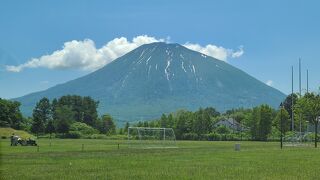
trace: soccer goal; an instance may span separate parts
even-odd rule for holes
[[[313,141],[314,143],[313,137],[313,133],[307,132],[301,132],[303,133],[295,132],[291,132],[291,133],[286,135],[283,139],[284,146],[312,146]]]
[[[174,132],[172,128],[160,128],[140,127],[129,127],[128,130],[128,146],[132,148],[175,148],[176,146],[176,138]]]

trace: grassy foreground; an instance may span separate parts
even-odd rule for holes
[[[99,140],[81,139],[76,140],[48,139],[38,139],[39,149],[37,153],[37,147],[10,147],[8,138],[1,141],[1,179],[320,179],[320,148],[316,149],[312,147],[286,147],[280,151],[278,143],[252,142],[241,142],[241,151],[234,151],[234,144],[237,142],[213,142],[177,141],[178,148],[166,149],[132,149],[128,148],[125,141]],[[84,144],[84,151],[82,151],[82,144]],[[121,146],[118,150],[118,142]]]

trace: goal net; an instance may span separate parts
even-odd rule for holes
[[[128,130],[128,146],[134,148],[172,148],[176,147],[176,138],[174,132],[172,128],[160,128],[140,127],[129,127]]]
[[[284,146],[311,146],[314,141],[314,133],[308,132],[301,132],[303,133],[297,132],[290,132],[292,133],[288,133],[283,139]]]

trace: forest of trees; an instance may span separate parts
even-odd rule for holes
[[[173,128],[177,139],[188,140],[236,140],[240,139],[255,140],[267,140],[268,136],[271,132],[273,123],[275,119],[277,112],[267,105],[262,105],[251,109],[244,109],[242,108],[230,110],[222,114],[221,114],[212,107],[205,108],[201,108],[195,112],[182,110],[167,115],[163,114],[160,119],[136,123],[134,126],[145,127],[158,127]],[[237,121],[240,125],[242,130],[238,131],[224,126],[215,126],[215,124],[221,120],[226,120],[231,118],[233,121]]]
[[[10,101],[5,99],[1,99],[0,97],[0,127],[11,127],[15,129],[23,129],[25,124],[26,124],[25,120],[22,115],[19,108],[20,107],[20,103],[16,101]]]
[[[282,108],[274,109],[267,105],[262,105],[248,109],[241,108],[228,110],[222,114],[212,107],[201,108],[194,112],[186,110],[181,110],[168,114],[164,114],[158,119],[148,121],[132,123],[131,126],[148,127],[169,127],[174,129],[177,139],[196,140],[238,140],[238,139],[263,141],[279,139],[281,129],[284,135],[288,132],[293,131],[290,118],[293,114],[296,125],[294,131],[299,131],[299,121],[301,116],[303,132],[306,128],[306,122],[312,123],[316,129],[319,123],[320,109],[320,95],[313,93],[307,93],[301,97],[295,94],[287,96],[283,103]],[[126,122],[125,127],[116,129],[115,121],[112,116],[105,114],[99,117],[97,110],[99,103],[90,97],[84,97],[73,95],[67,95],[51,101],[45,97],[38,101],[33,110],[32,117],[24,118],[19,109],[20,103],[15,101],[6,100],[0,98],[0,126],[24,130],[31,132],[37,136],[42,135],[50,135],[55,134],[55,137],[74,138],[87,137],[93,134],[102,134],[106,135],[125,134],[130,124]],[[216,126],[216,122],[227,119],[231,119],[239,124],[241,130],[231,129],[225,126]]]
[[[58,99],[54,99],[51,101],[45,97],[38,102],[33,110],[32,117],[28,118],[22,117],[19,108],[20,104],[17,102],[0,99],[1,113],[0,111],[1,121],[1,127],[11,127],[15,129],[22,129],[31,132],[37,136],[45,134],[49,134],[58,133],[62,137],[78,138],[82,135],[96,134],[100,133],[105,134],[115,134],[116,130],[115,122],[111,116],[106,114],[98,117],[97,109],[99,102],[95,101],[90,97],[84,97],[73,95],[67,95]]]
[[[291,131],[299,132],[300,128],[300,116],[302,132],[307,131],[307,123],[311,124],[316,128],[315,133],[319,131],[317,128],[319,126],[320,108],[320,94],[307,93],[299,99],[297,94],[289,95],[286,98],[279,109],[274,109],[267,105],[261,105],[253,108],[247,109],[242,108],[229,110],[221,114],[213,108],[201,108],[197,111],[193,112],[184,110],[180,110],[176,112],[167,115],[163,114],[160,118],[152,121],[138,122],[132,125],[134,126],[143,127],[160,127],[173,128],[177,139],[188,140],[238,140],[242,139],[259,141],[278,140],[282,131],[284,136]],[[224,126],[215,126],[215,124],[221,120],[230,118],[240,124],[241,130],[236,131]],[[291,116],[294,115],[294,129],[292,129],[291,122]],[[293,98],[293,109],[291,104]],[[317,134],[313,138],[318,138]]]

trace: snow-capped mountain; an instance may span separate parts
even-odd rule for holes
[[[22,103],[22,110],[25,114],[30,115],[35,104],[42,97],[54,98],[69,94],[75,94],[85,96],[90,96],[99,101],[99,114],[109,113],[115,117],[120,122],[150,119],[159,117],[163,113],[173,112],[179,109],[185,109],[194,110],[200,107],[206,107],[211,106],[221,111],[238,107],[251,107],[265,103],[276,108],[283,99],[285,95],[279,91],[266,85],[242,71],[224,62],[189,49],[177,44],[155,43],[143,45],[119,58],[102,68],[88,75],[48,89],[48,90],[27,95],[16,99]]]

